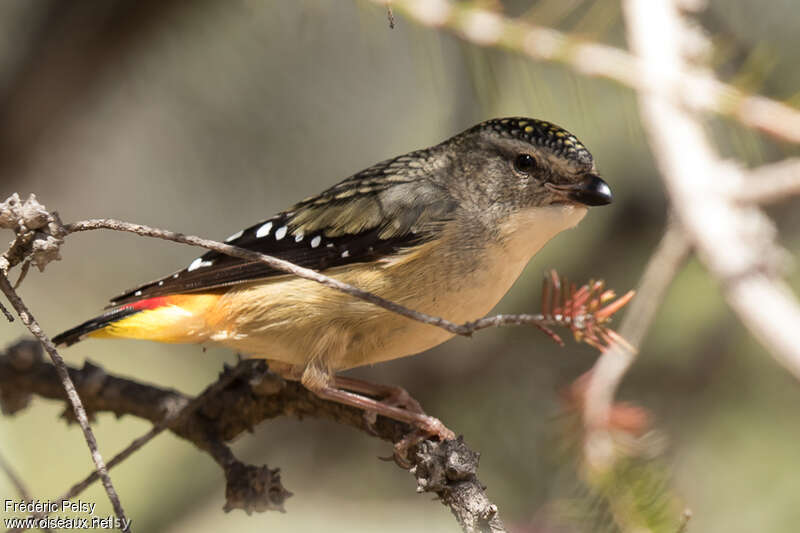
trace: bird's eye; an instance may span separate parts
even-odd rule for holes
[[[514,166],[516,170],[522,173],[526,174],[530,174],[536,169],[537,165],[536,161],[531,155],[527,154],[521,154],[516,157],[514,162]]]

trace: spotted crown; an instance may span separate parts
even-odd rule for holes
[[[554,154],[583,165],[591,165],[593,159],[591,154],[581,142],[574,135],[557,125],[546,121],[521,117],[510,117],[489,120],[481,123],[473,128],[493,131],[502,136],[518,139],[549,150]]]

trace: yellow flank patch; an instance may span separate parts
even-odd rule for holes
[[[216,294],[199,294],[197,295],[173,295],[165,298],[165,305],[152,309],[146,309],[135,314],[131,315],[89,334],[92,338],[125,338],[151,340],[160,342],[173,343],[203,342],[208,334],[206,323],[206,314],[221,296]]]

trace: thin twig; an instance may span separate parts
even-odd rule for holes
[[[686,61],[681,52],[686,41],[687,23],[683,20],[682,4],[672,0],[627,0],[622,4],[631,48],[642,58],[645,68],[642,73],[657,90],[638,94],[642,120],[678,220],[693,242],[701,259],[714,276],[721,282],[726,299],[744,324],[781,365],[800,380],[800,306],[786,283],[775,276],[780,267],[776,263],[783,253],[775,242],[775,225],[755,206],[746,206],[733,201],[721,185],[743,179],[741,171],[721,160],[715,152],[696,113],[682,105],[688,88],[674,82],[677,74],[686,68]]]
[[[125,460],[135,452],[172,425],[179,424],[182,420],[191,415],[204,405],[208,400],[213,398],[234,380],[242,375],[248,367],[245,361],[241,361],[236,367],[225,373],[215,382],[208,387],[200,394],[188,402],[184,402],[182,407],[167,413],[160,422],[156,424],[147,432],[134,440],[125,448],[109,460],[106,466],[110,470]],[[71,487],[55,501],[60,501],[74,498],[99,479],[98,473],[95,469],[82,480]],[[43,512],[32,515],[36,519],[46,517],[50,512]]]
[[[395,19],[391,4],[391,0],[390,0],[386,2],[387,16],[389,27],[390,29],[394,29],[396,24],[395,23]]]
[[[99,451],[96,439],[91,428],[84,408],[80,398],[70,377],[63,359],[58,352],[50,339],[43,331],[36,320],[19,297],[5,274],[0,273],[0,289],[6,296],[23,323],[39,341],[51,357],[76,418],[82,430],[92,458],[105,490],[112,504],[115,513],[120,522],[121,531],[129,532],[131,528],[122,526],[122,524],[129,524],[118,496],[109,476],[103,459]]]
[[[5,459],[1,453],[0,456],[0,468],[5,474],[17,491],[21,499],[28,501],[32,499],[30,493],[21,478],[16,473],[9,463]]]
[[[793,196],[800,195],[800,158],[792,158],[757,168],[748,173],[747,178],[734,193],[734,199],[742,203],[759,204],[769,204],[787,200]]]
[[[138,235],[162,239],[189,245],[198,246],[232,256],[251,261],[264,263],[275,269],[317,282],[323,285],[345,293],[416,321],[443,329],[456,335],[469,336],[476,331],[494,326],[517,325],[532,325],[541,328],[560,324],[557,320],[541,314],[507,315],[489,317],[459,325],[446,319],[429,315],[406,307],[310,269],[302,267],[281,259],[219,242],[147,226],[110,219],[92,219],[64,225],[65,233],[102,229],[130,232]]]
[[[14,317],[13,316],[5,306],[0,301],[0,312],[2,312],[5,317],[9,322],[13,322],[14,321]]]
[[[688,527],[690,521],[692,517],[692,513],[691,509],[687,508],[682,512],[681,519],[679,530],[675,533],[685,533]]]
[[[26,259],[23,263],[17,280],[13,286],[15,290],[19,287],[26,277],[29,271],[32,262],[30,259]]]
[[[5,459],[1,453],[0,455],[0,470],[2,470],[15,488],[20,498],[24,501],[31,501],[32,499],[31,494],[22,480],[21,480],[12,467]],[[40,527],[39,530],[49,533],[53,530],[47,527]]]
[[[637,297],[631,304],[617,331],[628,343],[614,343],[599,357],[590,373],[584,399],[584,419],[589,430],[586,446],[587,455],[592,465],[598,467],[608,466],[613,459],[613,442],[606,430],[616,391],[623,377],[635,360],[640,346],[656,315],[667,289],[687,258],[690,250],[690,244],[684,232],[678,225],[671,223],[650,259],[640,282]]]
[[[474,44],[484,47],[490,46],[525,55],[534,60],[561,63],[583,75],[607,79],[637,90],[640,95],[659,90],[659,85],[663,80],[654,80],[647,76],[648,65],[635,56],[622,49],[588,41],[553,29],[532,24],[520,18],[510,18],[472,2],[463,3],[450,0],[393,0],[393,7],[421,25],[447,30]],[[731,117],[746,125],[787,141],[800,143],[800,110],[759,95],[749,95],[734,87],[721,82],[710,72],[681,68],[670,73],[669,84],[686,86],[684,102],[697,110],[704,110]],[[382,5],[386,0],[371,0]]]

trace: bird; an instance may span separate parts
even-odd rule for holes
[[[533,256],[554,236],[577,225],[591,207],[612,203],[611,188],[599,175],[591,153],[572,133],[550,122],[524,117],[488,119],[438,144],[377,163],[267,219],[231,235],[225,243],[272,256],[318,271],[411,309],[459,323],[481,318],[504,296]],[[337,375],[340,371],[417,354],[449,340],[454,333],[405,317],[345,293],[256,262],[208,251],[177,272],[134,288],[114,298],[104,313],[54,337],[55,344],[67,347],[85,338],[130,338],[172,343],[217,343],[249,356],[267,359],[270,369],[287,379],[298,381],[318,397],[363,409],[370,417],[381,415],[410,424],[420,435],[449,439],[455,435],[437,419],[428,415],[401,387],[383,386]]]

